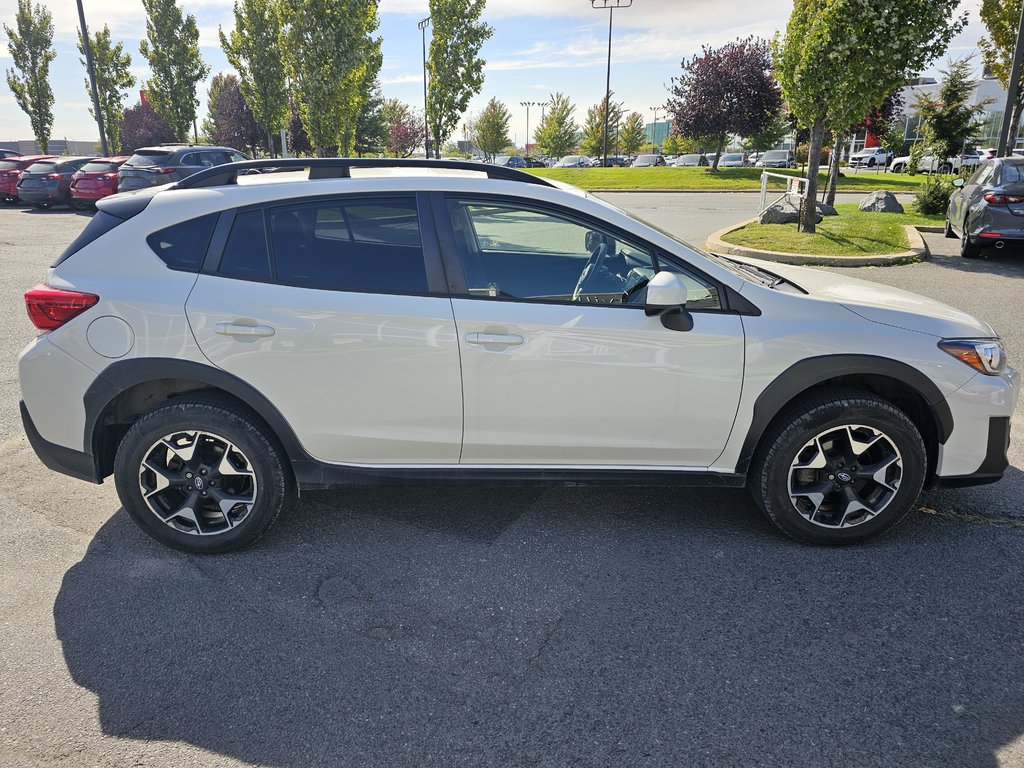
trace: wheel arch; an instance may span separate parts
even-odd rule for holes
[[[277,408],[260,392],[240,379],[220,369],[197,362],[167,358],[150,358],[115,362],[107,367],[85,393],[84,402],[86,413],[84,445],[90,447],[99,478],[108,477],[113,471],[114,459],[120,440],[134,421],[163,402],[191,393],[216,394],[241,406],[258,418],[280,444],[292,466],[305,465],[310,458],[287,421]]]
[[[807,359],[796,363],[779,375],[758,397],[754,405],[752,420],[742,447],[736,471],[745,474],[771,426],[810,392],[829,387],[857,388],[871,392],[901,409],[914,423],[923,438],[928,454],[927,486],[934,478],[939,445],[945,443],[953,429],[952,413],[940,390],[925,374],[909,365],[892,359],[866,355],[835,355]]]

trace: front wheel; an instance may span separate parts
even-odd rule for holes
[[[947,175],[952,173],[953,169],[949,164],[944,164],[939,167],[939,174],[943,175]]]
[[[245,409],[220,398],[199,396],[163,404],[134,423],[122,440],[115,459],[114,475],[118,494],[127,512],[148,535],[171,548],[194,553],[220,553],[248,546],[261,537],[276,521],[288,497],[289,479],[281,448],[258,419]]]
[[[892,173],[897,174],[903,173],[905,169],[905,165],[902,163],[894,163],[890,170]]]
[[[796,540],[830,545],[860,542],[881,534],[903,519],[921,492],[928,462],[922,437],[913,422],[896,406],[870,393],[856,390],[824,390],[777,420],[764,439],[753,466],[750,488],[758,505],[779,528]]]

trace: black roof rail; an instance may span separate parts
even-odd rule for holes
[[[511,168],[467,161],[373,158],[286,158],[241,161],[215,166],[195,173],[174,184],[172,188],[181,189],[229,185],[236,184],[239,173],[250,171],[270,171],[309,168],[309,179],[350,178],[350,168],[409,168],[457,170],[481,173],[492,179],[516,181],[553,187],[546,179]]]

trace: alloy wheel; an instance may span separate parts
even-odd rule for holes
[[[810,523],[826,528],[847,528],[862,524],[875,517],[889,506],[899,489],[903,474],[903,459],[893,440],[878,428],[862,425],[841,425],[822,432],[807,442],[797,454],[789,472],[789,498],[797,512]]]
[[[239,448],[227,439],[208,431],[188,430],[175,432],[161,438],[146,451],[139,467],[139,489],[149,510],[163,523],[178,531],[195,535],[214,535],[228,531],[243,523],[251,513],[257,500],[257,479],[251,462]]]

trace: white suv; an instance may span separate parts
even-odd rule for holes
[[[303,490],[366,484],[447,482],[656,484],[748,486],[759,506],[787,533],[806,542],[839,543],[868,539],[901,520],[925,485],[991,483],[1003,474],[1018,382],[991,327],[953,308],[911,294],[820,271],[709,256],[573,188],[504,168],[456,161],[326,160],[243,162],[202,171],[171,187],[103,199],[98,213],[26,298],[29,315],[42,333],[20,355],[22,411],[27,436],[47,467],[97,483],[112,474],[127,512],[155,539],[182,550],[219,553],[253,542],[271,526],[290,495]]]

